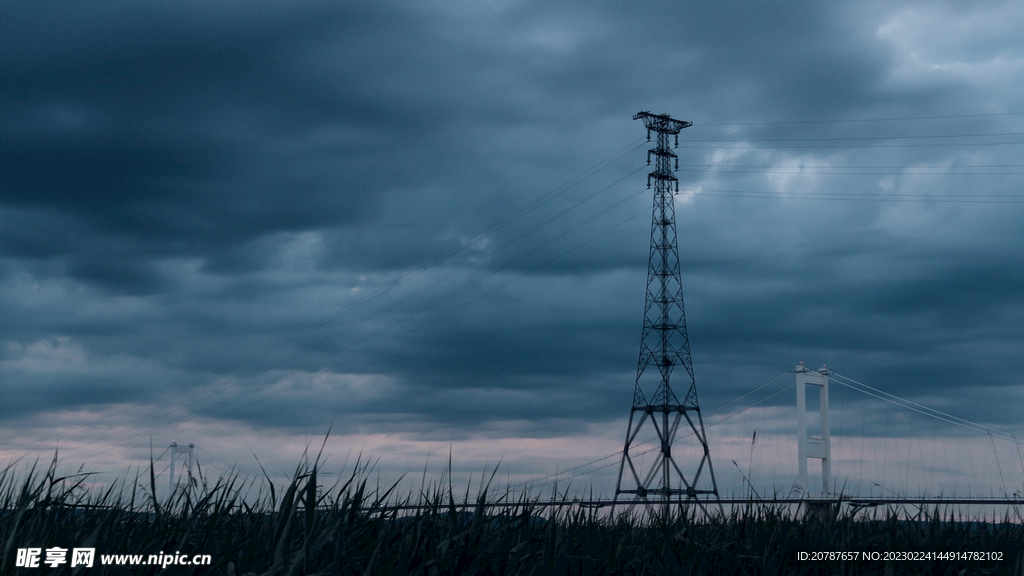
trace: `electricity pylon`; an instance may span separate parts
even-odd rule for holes
[[[684,313],[673,194],[679,190],[672,164],[678,169],[678,157],[669,147],[669,135],[673,136],[678,147],[678,133],[693,123],[643,111],[633,117],[644,121],[649,142],[653,131],[657,136],[656,147],[648,151],[648,166],[655,157],[654,171],[648,174],[648,189],[654,182],[654,198],[644,319],[634,394],[616,488],[615,501],[621,494],[633,494],[636,500],[650,504],[652,499],[659,499],[666,505],[674,500],[694,502],[704,508],[700,495],[719,496],[697,396]],[[702,448],[702,455],[691,475],[685,474],[671,451],[684,419],[694,439]],[[649,421],[660,445],[654,462],[646,471],[637,466],[634,442]],[[686,392],[681,401],[669,382],[678,365],[686,372],[681,375]],[[710,487],[702,484],[705,471],[710,478]]]

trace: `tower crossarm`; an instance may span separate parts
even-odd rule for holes
[[[676,135],[683,129],[692,126],[692,122],[673,119],[667,114],[653,114],[647,111],[641,111],[634,115],[633,120],[642,119],[646,128],[650,131],[661,132]]]

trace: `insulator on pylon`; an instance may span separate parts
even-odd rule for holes
[[[678,147],[679,144],[678,139],[678,134],[676,134],[675,137],[675,147]]]
[[[678,170],[679,168],[678,156],[677,158],[676,156],[675,161],[675,169]]]
[[[678,195],[680,189],[679,188],[679,183],[680,182],[676,181],[676,190],[675,190]]]
[[[651,179],[650,175],[648,175],[647,182],[647,188],[650,189],[651,185]]]
[[[652,151],[648,151],[647,156],[647,165],[649,166],[651,163],[651,158],[650,160],[651,152]]]
[[[650,130],[647,130],[647,140],[648,142],[652,139],[651,138]]]

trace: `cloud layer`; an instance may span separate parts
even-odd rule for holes
[[[0,453],[16,456],[82,432],[102,458],[165,443],[191,426],[221,426],[253,439],[321,433],[329,426],[349,439],[396,433],[407,442],[571,438],[607,425],[618,435],[631,398],[643,307],[650,211],[643,128],[630,117],[642,108],[695,122],[681,136],[677,213],[687,315],[701,406],[716,407],[801,362],[820,364],[974,420],[1018,430],[1024,307],[1021,95],[1024,11],[1013,3],[817,3],[678,3],[394,2],[366,4],[150,2],[128,6],[99,2],[57,10],[16,2],[0,26],[0,130],[4,144],[0,165],[0,425],[12,433]]]

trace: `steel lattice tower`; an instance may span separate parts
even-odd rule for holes
[[[648,189],[654,181],[654,198],[645,309],[634,395],[615,493],[616,501],[621,494],[634,494],[638,501],[649,502],[652,497],[667,503],[675,498],[700,503],[699,495],[714,495],[717,500],[718,492],[697,396],[684,313],[673,192],[679,192],[672,164],[678,169],[678,156],[669,148],[669,135],[674,136],[677,147],[679,132],[693,123],[674,119],[666,114],[658,115],[643,111],[633,117],[644,121],[649,142],[653,131],[657,136],[657,147],[648,151],[648,163],[655,157],[655,170],[648,175]],[[684,419],[696,440],[703,447],[703,454],[690,478],[686,475],[672,454],[672,445]],[[661,447],[653,465],[645,471],[638,469],[631,448],[638,435],[650,421]],[[682,367],[686,394],[680,400],[669,382],[677,365]],[[701,487],[700,482],[705,471],[710,478],[710,489]]]

